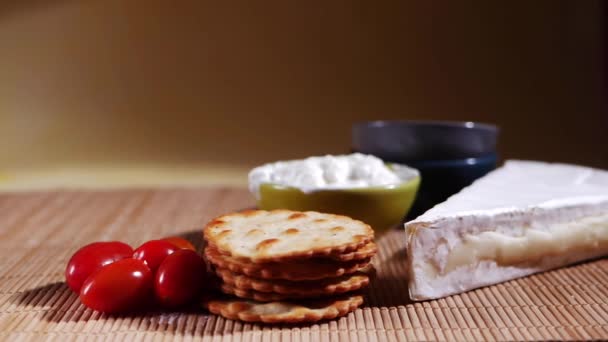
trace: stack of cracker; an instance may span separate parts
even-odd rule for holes
[[[370,281],[371,259],[376,252],[376,246],[373,241],[374,233],[370,226],[362,222],[343,216],[313,212],[299,212],[287,210],[250,210],[219,217],[210,222],[204,229],[204,237],[207,243],[204,253],[219,279],[219,287],[225,295],[219,298],[207,298],[203,303],[210,311],[226,318],[251,322],[284,323],[310,322],[343,316],[359,307],[363,302],[363,297],[355,291],[367,286]]]

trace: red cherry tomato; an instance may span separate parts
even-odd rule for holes
[[[191,242],[183,238],[177,237],[168,237],[161,240],[167,241],[171,243],[177,247],[181,249],[188,249],[194,251],[196,251],[196,249]]]
[[[182,249],[168,256],[159,267],[155,277],[154,285],[156,297],[161,305],[172,308],[184,305],[199,295],[204,283],[206,268],[204,261],[196,252],[190,250]]]
[[[132,257],[133,249],[128,245],[121,242],[113,241],[111,242],[97,242],[89,244],[81,248],[72,256],[67,265],[65,275],[67,284],[74,292],[78,293],[86,279],[97,270],[104,266],[119,260]]]
[[[152,299],[153,279],[153,274],[147,266],[142,260],[130,259],[123,259],[103,267],[98,270],[86,279],[80,292],[80,299],[83,304],[92,309],[107,313],[114,313],[132,311],[142,308],[148,301]]]
[[[150,240],[137,248],[133,254],[133,258],[144,261],[153,273],[155,272],[166,257],[179,249],[178,247],[167,241],[161,240]]]

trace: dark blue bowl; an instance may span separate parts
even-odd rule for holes
[[[401,162],[439,160],[454,160],[479,157],[495,152],[499,128],[493,125],[471,122],[425,121],[389,121],[373,121],[357,123],[352,126],[352,146],[353,150],[363,153],[375,155],[388,161]]]
[[[374,155],[388,162],[402,163],[418,169],[421,174],[421,183],[416,200],[407,218],[414,218],[447,198],[495,168],[497,163],[496,145],[499,129],[493,125],[470,122],[415,121],[373,121],[354,124],[352,131],[352,151]]]
[[[491,153],[481,157],[453,160],[413,161],[406,164],[419,170],[421,175],[421,183],[417,197],[408,215],[409,220],[415,218],[423,213],[435,205],[444,201],[450,196],[496,168],[498,158],[496,153]]]

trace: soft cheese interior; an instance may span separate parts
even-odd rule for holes
[[[420,300],[437,298],[504,281],[580,261],[608,254],[608,172],[600,170],[570,165],[523,161],[507,161],[504,166],[489,174],[413,221],[406,223],[408,239],[409,286],[411,299]]]

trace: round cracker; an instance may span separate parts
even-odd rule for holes
[[[365,272],[371,272],[369,269],[364,272],[359,271],[355,273],[338,277],[322,279],[314,281],[303,281],[275,280],[262,279],[250,277],[242,274],[236,274],[231,271],[226,269],[216,268],[216,274],[221,278],[223,282],[237,289],[267,293],[274,293],[286,295],[295,295],[305,297],[311,297],[338,294],[352,291],[360,289],[368,285],[370,281],[370,277]],[[370,264],[367,268],[371,269],[373,268]]]
[[[260,292],[253,290],[249,290],[237,288],[232,285],[225,283],[221,283],[220,289],[223,293],[236,296],[241,298],[254,300],[260,302],[268,302],[288,300],[293,300],[308,299],[318,297],[326,297],[322,295],[318,296],[311,296],[294,293],[295,294],[285,294],[270,292]]]
[[[318,256],[327,256],[351,252],[365,245],[373,239],[374,233],[371,227],[363,222],[341,215],[328,214],[310,211],[302,212],[287,210],[248,210],[241,212],[221,216],[208,223],[204,230],[204,237],[210,245],[214,246],[222,253],[251,263],[278,262],[292,259],[307,258]]]
[[[344,253],[336,254],[329,255],[329,257],[336,260],[343,261],[359,260],[373,257],[377,253],[377,248],[376,244],[372,241],[363,246],[353,251]]]
[[[278,261],[287,263],[292,260],[299,259],[301,260],[309,258],[328,258],[340,261],[344,261],[359,260],[373,257],[377,252],[377,246],[372,240],[366,244],[362,246],[355,250],[343,252],[335,251],[329,254],[325,255],[316,255],[297,258],[291,259],[286,259]],[[252,263],[257,263],[247,258],[237,257],[233,256],[229,253],[208,242],[207,241],[207,245],[213,248],[220,254],[231,257],[243,262]],[[263,262],[256,262],[259,263],[265,263]]]
[[[221,254],[211,246],[205,248],[204,255],[209,262],[218,268],[227,269],[235,273],[242,274],[252,277],[266,279],[280,279],[296,281],[305,280],[315,280],[341,276],[347,274],[351,274],[367,266],[370,262],[371,258],[342,262],[331,259],[326,259],[314,258],[302,260],[297,260],[287,263],[279,263],[275,262],[263,263],[247,263],[231,257]]]
[[[340,297],[310,300],[304,302],[292,301],[280,301],[263,303],[237,298],[229,298],[211,299],[203,300],[202,304],[211,312],[222,316],[228,319],[250,322],[281,323],[291,323],[314,322],[322,320],[332,319],[343,316],[357,309],[363,302],[363,298],[360,294]]]
[[[316,256],[308,257],[306,258],[324,257],[340,261],[344,261],[359,260],[373,257],[377,252],[377,245],[372,241],[371,241],[356,250],[339,253],[337,252],[322,256]],[[208,243],[207,245],[215,249],[218,253],[226,256],[230,256],[241,261],[251,263],[255,263],[249,259],[236,257],[231,256],[228,252],[218,249],[214,244]],[[282,261],[288,263],[291,260],[287,259]],[[307,259],[305,258],[299,258],[302,259]]]

